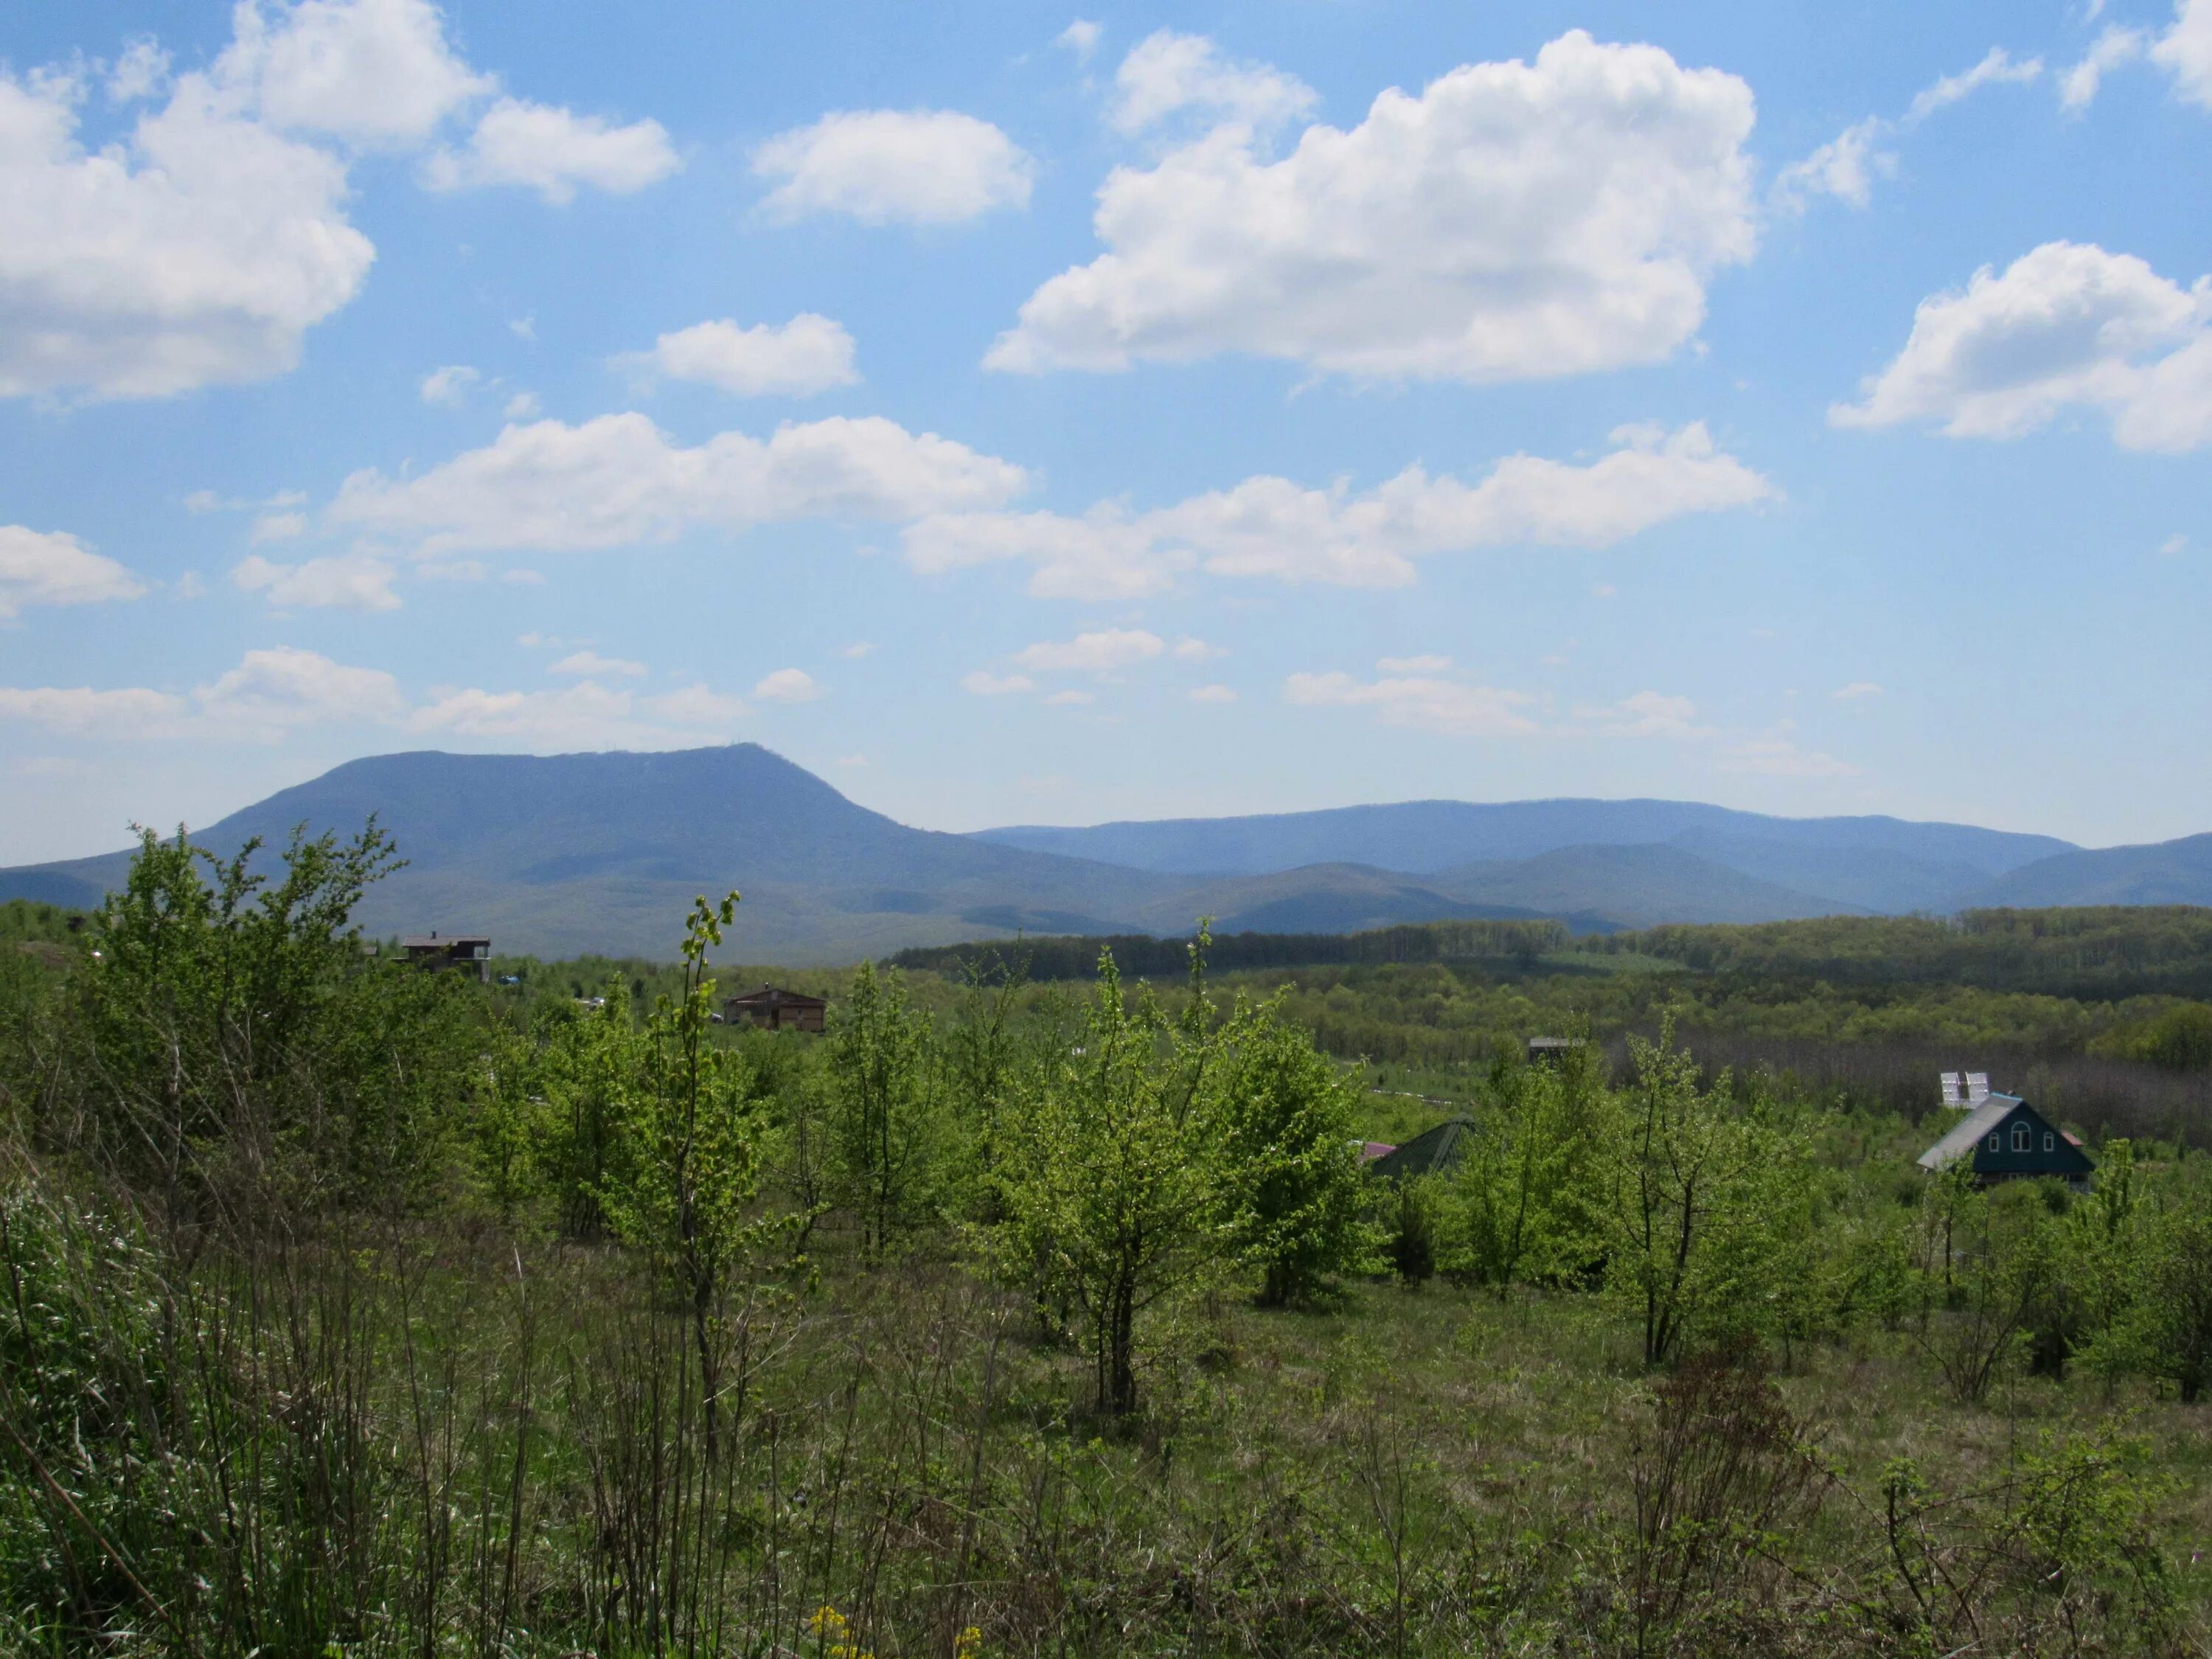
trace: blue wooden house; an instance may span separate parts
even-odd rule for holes
[[[2045,1118],[2032,1104],[2016,1096],[1992,1092],[1917,1159],[1920,1167],[1933,1173],[1970,1158],[1978,1184],[1986,1186],[2014,1179],[2059,1178],[2079,1193],[2089,1190],[2095,1165],[2078,1140]]]

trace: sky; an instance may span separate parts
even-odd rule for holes
[[[1276,811],[1402,799],[1668,796],[1791,815],[1883,812],[2129,843],[2212,829],[2212,0],[1413,5],[1338,0],[1112,8],[416,0],[25,0],[0,17],[0,864],[112,850],[135,823],[198,825],[351,757],[410,749],[545,753],[759,741],[872,807],[931,829]]]

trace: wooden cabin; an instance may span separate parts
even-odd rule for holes
[[[480,980],[487,978],[491,941],[485,936],[454,935],[441,936],[434,931],[428,935],[402,939],[401,945],[409,964],[435,970],[459,970]]]
[[[724,1008],[725,1023],[733,1025],[742,1021],[771,1030],[788,1030],[819,1033],[824,1030],[827,1003],[824,999],[764,984],[757,988],[727,999]]]
[[[2078,1140],[2046,1119],[2029,1103],[2016,1096],[1992,1092],[1918,1158],[1919,1166],[1933,1174],[1969,1158],[1977,1183],[1984,1187],[2011,1180],[2056,1177],[2079,1193],[2089,1191],[2095,1165]]]

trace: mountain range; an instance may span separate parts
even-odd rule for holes
[[[2145,847],[2086,850],[2051,837],[1877,817],[1791,819],[1666,800],[1424,801],[1267,816],[1001,829],[959,836],[912,828],[852,802],[824,781],[757,744],[682,751],[532,757],[408,753],[354,761],[193,832],[193,840],[225,856],[255,837],[280,846],[295,825],[351,834],[374,812],[394,835],[408,866],[372,890],[358,915],[369,933],[486,932],[502,953],[672,955],[691,896],[738,887],[745,897],[729,954],[740,959],[831,963],[902,948],[1016,933],[1176,932],[1211,914],[1218,931],[1334,932],[1449,917],[1558,916],[1586,933],[1675,921],[1755,921],[1833,914],[1942,911],[1986,904],[2212,902],[2212,835]],[[129,852],[0,871],[0,896],[88,906],[123,878]]]

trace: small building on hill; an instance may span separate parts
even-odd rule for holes
[[[757,989],[729,998],[725,1003],[724,1016],[726,1024],[735,1024],[742,1021],[771,1030],[789,1030],[820,1033],[824,1028],[827,1003],[824,999],[764,984]]]
[[[1463,1160],[1475,1128],[1467,1119],[1452,1119],[1430,1128],[1370,1162],[1366,1167],[1377,1176],[1394,1181],[1420,1175],[1450,1173]]]
[[[486,936],[453,935],[441,936],[434,931],[428,935],[402,939],[401,944],[405,958],[410,964],[435,970],[458,969],[482,981],[487,976],[491,940]]]
[[[2033,1105],[2019,1097],[1992,1092],[1918,1158],[1919,1166],[1933,1174],[1970,1158],[1977,1184],[1987,1186],[2010,1180],[2057,1177],[2078,1192],[2089,1191],[2095,1165],[2078,1140],[2045,1118]]]
[[[1533,1036],[1526,1040],[1526,1060],[1530,1064],[1556,1064],[1584,1045],[1584,1039],[1572,1036]]]

